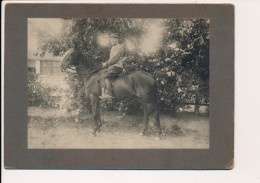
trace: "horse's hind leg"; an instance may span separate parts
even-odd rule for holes
[[[157,129],[158,130],[156,130],[159,137],[161,136],[162,132],[162,131],[160,123],[159,110],[155,110],[154,115],[155,121],[155,125]]]
[[[148,115],[149,117],[149,112],[146,104],[142,104],[142,106],[144,114],[144,125],[142,133],[142,135],[146,135],[145,134],[148,129],[148,124],[149,120]]]
[[[154,117],[155,123],[154,122],[156,129],[156,133],[160,138],[160,136],[162,132],[161,128],[160,121],[159,111],[156,104],[152,103],[148,103],[150,104],[147,104],[148,112],[148,114],[150,114]]]

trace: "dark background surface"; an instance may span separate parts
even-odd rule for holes
[[[5,10],[5,92],[4,144],[4,163],[6,168],[21,168],[28,169],[32,168],[55,169],[229,169],[233,167],[234,131],[234,7],[230,5],[137,5],[113,5],[51,4],[8,4]],[[178,150],[174,149],[126,150],[122,149],[118,150],[89,150],[77,149],[73,150],[69,149],[35,150],[27,149],[27,18],[75,18],[78,17],[102,17],[106,18],[113,17],[152,18],[210,18],[210,149],[206,150],[200,150],[186,149]]]

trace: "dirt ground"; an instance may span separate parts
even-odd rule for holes
[[[122,118],[118,112],[114,112],[108,111],[103,114],[105,120],[100,132],[95,136],[92,135],[92,129],[93,121],[90,114],[82,114],[78,115],[67,113],[52,109],[35,107],[28,107],[28,114],[29,118],[28,125],[28,148],[31,149],[122,149],[176,149],[205,149],[209,148],[209,118],[196,116],[194,114],[185,112],[180,113],[174,118],[167,115],[161,114],[161,125],[165,135],[160,140],[156,140],[156,137],[152,119],[149,124],[149,129],[146,136],[141,136],[140,133],[143,127],[142,116],[134,116],[130,115]]]

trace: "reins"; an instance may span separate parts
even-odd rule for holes
[[[90,75],[90,76],[95,73],[100,72],[98,71],[105,69],[101,67],[99,68],[94,66],[94,67],[80,66],[76,66],[76,69],[80,69],[81,68],[90,70],[92,71],[87,72],[86,70],[84,74],[84,71],[83,73],[79,73],[79,74],[86,75]]]

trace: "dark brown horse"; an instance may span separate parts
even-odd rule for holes
[[[159,112],[155,85],[155,81],[149,73],[142,71],[133,71],[135,72],[118,77],[113,80],[113,94],[116,99],[123,99],[128,97],[135,96],[141,101],[142,108],[144,113],[144,127],[142,133],[144,135],[148,128],[149,115],[153,115],[155,119],[155,125],[158,131],[159,136],[161,133],[161,129],[160,125]],[[102,125],[100,115],[99,100],[99,96],[101,96],[101,86],[103,86],[105,70],[91,61],[86,58],[88,57],[76,49],[72,48],[65,55],[61,65],[61,70],[64,71],[71,66],[75,66],[77,72],[82,79],[84,84],[85,94],[89,97],[91,101],[92,109],[94,120],[94,136],[98,130],[99,132]]]

